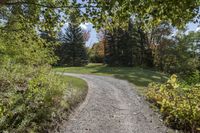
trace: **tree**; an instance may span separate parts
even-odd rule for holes
[[[71,1],[67,0],[42,0],[22,0],[2,0],[0,8],[0,16],[4,16],[3,17],[6,21],[8,16],[14,12],[10,12],[13,7],[24,7],[17,9],[16,13],[20,15],[16,20],[26,25],[30,25],[34,26],[39,24],[41,28],[52,30],[54,26],[60,26],[65,21],[71,9],[76,9],[80,11],[76,13],[76,17],[82,16],[81,18],[84,20],[90,20],[96,24],[99,28],[106,24],[108,28],[109,27],[115,26],[120,26],[127,25],[130,17],[134,15],[135,17],[143,20],[148,25],[156,25],[163,21],[169,22],[173,25],[180,27],[184,26],[187,22],[192,20],[196,21],[199,16],[199,10],[200,0],[184,0],[180,1],[164,0],[153,0],[155,1],[147,0],[109,0],[105,1],[99,0],[82,0],[82,2],[75,0]],[[60,16],[61,13],[67,15]]]
[[[167,45],[163,54],[163,70],[166,72],[170,73],[174,73],[178,74],[182,76],[182,78],[186,77],[190,75],[194,72],[199,69],[200,64],[199,55],[199,51],[197,46],[196,43],[199,39],[199,35],[200,35],[197,31],[197,33],[193,32],[194,33],[189,33],[188,35],[180,34],[177,35],[174,42],[173,41],[173,45]]]
[[[163,71],[164,63],[163,59],[164,57],[165,52],[168,46],[171,45],[175,44],[175,43],[172,36],[173,31],[173,27],[168,23],[163,23],[159,25],[154,27],[148,32],[147,31],[147,36],[148,46],[151,50],[153,58],[153,63],[156,68],[162,71]]]
[[[89,53],[89,58],[90,62],[95,63],[104,63],[104,56],[105,58],[104,52],[105,54],[104,49],[104,43],[102,39],[99,43],[97,43],[93,44],[92,48],[90,48]]]
[[[58,48],[57,53],[58,57],[60,58],[58,62],[58,65],[75,66],[79,66],[86,65],[88,61],[87,56],[87,54],[85,46],[85,42],[83,36],[83,32],[81,28],[76,24],[70,23],[69,22],[68,27],[65,31],[65,32],[61,37],[61,46]]]
[[[150,50],[147,43],[147,37],[145,33],[140,27],[140,25],[130,20],[128,29],[125,30],[121,28],[117,28],[112,31],[107,30],[106,33],[106,44],[105,51],[106,55],[105,59],[108,64],[114,66],[118,65],[125,66],[152,66],[152,58]]]
[[[128,26],[128,22],[130,17],[134,15],[137,19],[142,20],[149,26],[154,25],[154,26],[160,24],[160,22],[168,22],[178,27],[183,27],[187,22],[192,20],[197,21],[197,17],[199,17],[199,9],[200,1],[198,0],[192,0],[194,1],[189,0],[175,1],[167,0],[161,1],[163,0],[153,0],[155,1],[147,0],[110,0],[106,1],[98,0],[92,1],[92,4],[90,0],[86,0],[87,11],[85,16],[88,16],[88,19],[92,17],[89,16],[94,16],[92,19],[95,23],[96,21],[100,28],[102,24],[109,25],[108,28],[112,26],[112,25],[124,27]],[[96,5],[92,10],[89,9],[91,9],[91,5]]]

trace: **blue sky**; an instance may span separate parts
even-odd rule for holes
[[[196,31],[198,26],[199,26],[199,23],[195,23],[197,24],[190,22],[192,23],[188,23],[187,28],[188,26],[188,30],[186,31]]]
[[[94,29],[92,24],[90,23],[84,23],[86,24],[81,24],[81,27],[84,29],[88,31],[90,31],[90,37],[88,41],[86,42],[86,46],[92,47],[91,46],[96,42],[98,42],[97,33],[95,29]],[[190,32],[191,31],[196,31],[199,24],[197,22],[196,24],[191,22],[187,24],[187,29],[186,33]]]

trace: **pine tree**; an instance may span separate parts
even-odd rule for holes
[[[107,31],[106,38],[107,41],[106,46],[106,60],[108,65],[115,66],[132,66],[137,65],[139,64],[140,50],[140,35],[136,27],[134,27],[133,23],[130,22],[129,24],[129,28],[126,30],[125,30],[121,28],[117,28],[112,31]]]
[[[116,28],[111,31],[106,31],[106,38],[105,36],[106,41],[105,54],[106,52],[105,60],[108,65],[113,66],[152,66],[152,55],[150,50],[149,52],[149,49],[147,45],[147,38],[145,33],[140,29],[138,25],[131,20],[129,22],[129,26],[127,30],[125,30],[121,28]]]
[[[62,42],[60,47],[59,48],[57,52],[57,54],[60,59],[58,62],[58,65],[73,66],[81,66],[86,65],[88,61],[86,48],[85,47],[85,42],[83,36],[83,32],[81,28],[80,28],[78,24],[69,23],[68,26],[67,30],[66,28],[64,35],[63,33],[61,37],[61,42]]]

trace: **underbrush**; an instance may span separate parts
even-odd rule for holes
[[[53,53],[53,47],[55,44],[50,43],[40,38],[34,30],[27,29],[27,31],[17,32],[13,31],[8,33],[0,30],[1,35],[0,38],[0,133],[37,133],[39,132],[44,133],[59,130],[59,125],[62,124],[63,119],[67,119],[69,112],[77,103],[81,101],[81,98],[85,95],[87,87],[81,88],[81,86],[76,86],[75,83],[70,83],[71,78],[67,78],[60,75],[57,75],[53,72],[51,70],[50,64],[54,64],[57,59]],[[79,79],[73,79],[77,81]]]
[[[170,79],[167,82],[163,84],[153,83],[149,85],[147,95],[147,99],[155,104],[159,108],[164,120],[167,125],[173,127],[173,128],[182,130],[186,132],[196,133],[200,133],[200,85],[199,83],[192,85],[186,85],[185,83],[179,82],[176,75],[172,75]]]
[[[0,73],[0,131],[5,132],[25,133],[34,132],[41,132],[43,133],[55,130],[59,130],[59,126],[62,122],[68,116],[69,112],[77,103],[81,101],[86,92],[86,86],[82,89],[74,87],[69,81],[70,78],[65,78],[64,76],[56,75],[52,72],[51,72],[49,66],[32,69],[32,67],[20,66],[13,66],[8,72],[8,68],[1,69]]]

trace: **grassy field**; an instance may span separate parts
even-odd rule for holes
[[[78,91],[85,91],[87,88],[87,84],[84,80],[70,76],[62,76],[66,82],[67,82],[69,86],[75,89],[78,89]]]
[[[100,64],[90,64],[84,67],[58,67],[54,68],[55,71],[71,73],[91,74],[99,75],[114,76],[114,77],[127,80],[137,86],[141,91],[145,91],[141,88],[147,87],[149,83],[154,82],[163,82],[167,80],[167,75],[164,74],[159,72],[154,71],[136,67],[108,67],[104,65]]]

